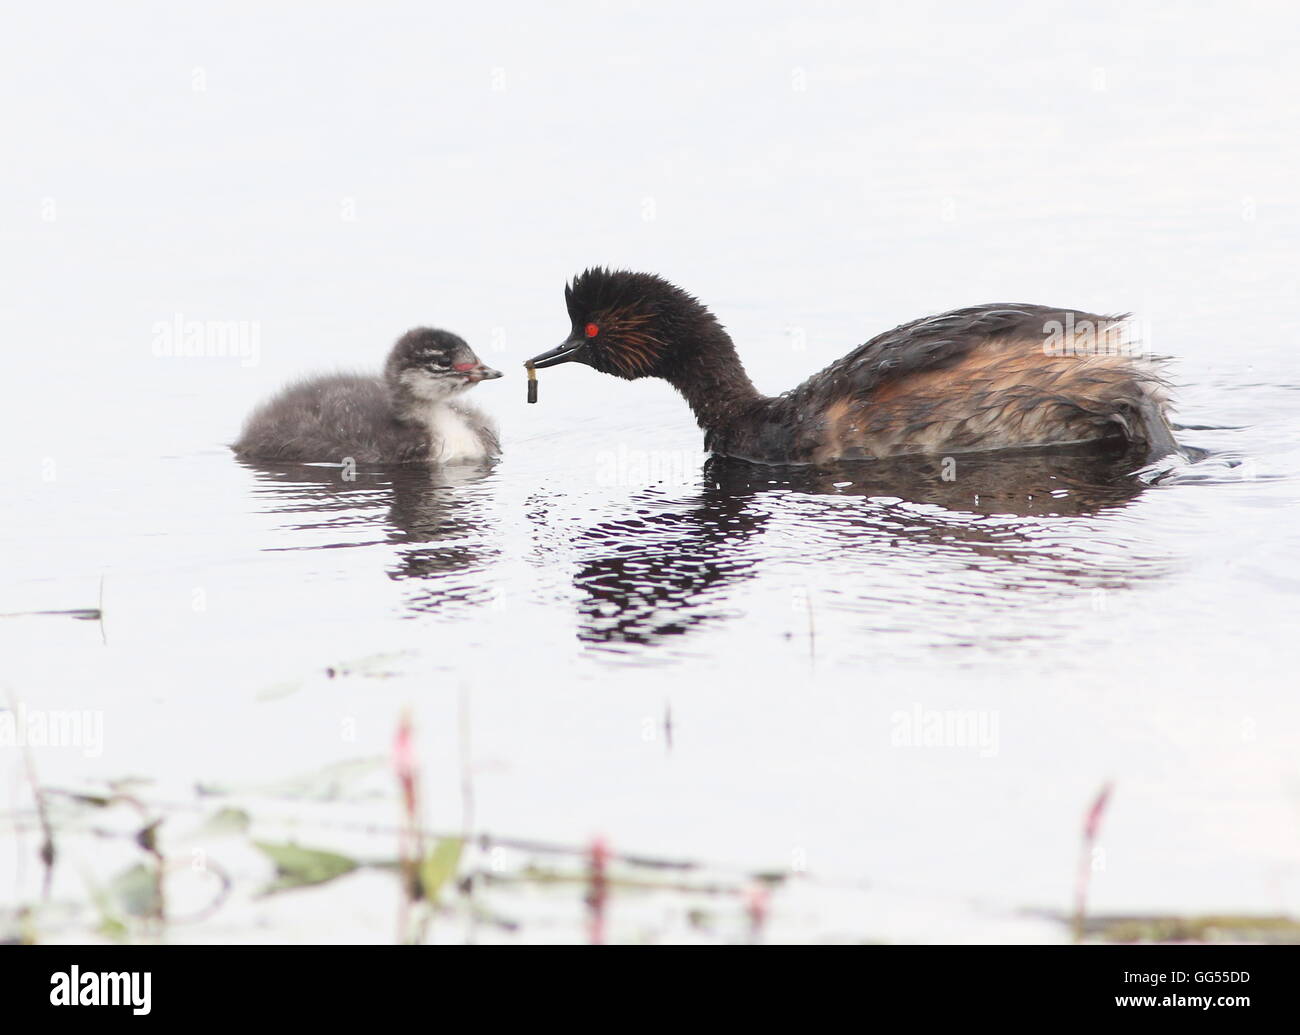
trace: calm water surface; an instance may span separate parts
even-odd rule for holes
[[[1297,335],[1296,81],[1286,6],[1252,5],[1230,22],[1121,5],[1010,8],[1000,17],[830,5],[746,5],[744,18],[679,34],[660,6],[606,6],[555,13],[473,14],[454,43],[414,6],[407,31],[360,11],[301,23],[286,11],[183,23],[166,7],[94,12],[53,32],[35,13],[0,45],[23,160],[3,172],[7,463],[0,682],[29,708],[101,710],[103,752],[37,751],[41,780],[66,787],[139,776],[156,798],[186,798],[197,784],[256,787],[386,752],[405,709],[418,731],[430,824],[582,845],[596,833],[626,849],[869,883],[876,898],[787,905],[791,937],[1059,938],[1054,928],[1015,925],[1015,909],[1069,907],[1082,813],[1104,782],[1115,782],[1092,895],[1097,912],[1286,912],[1300,903],[1300,702]],[[730,328],[758,386],[780,392],[882,329],[927,312],[1003,298],[1137,314],[1156,353],[1174,355],[1181,439],[1210,454],[1153,485],[1132,478],[1127,457],[962,457],[950,482],[935,463],[805,472],[707,460],[688,410],[665,384],[622,383],[576,367],[542,372],[540,405],[525,406],[521,362],[565,335],[564,278],[596,262],[658,270],[701,296]],[[225,449],[249,407],[288,378],[315,369],[377,368],[392,339],[419,322],[454,328],[508,376],[473,393],[502,423],[506,456],[487,470],[367,470],[240,463]],[[391,937],[391,890],[364,875],[328,924],[306,906],[246,906],[195,937],[234,939]],[[158,335],[177,319],[255,324],[255,357],[159,356]],[[7,905],[32,899],[40,884],[31,834],[1,861]],[[331,807],[360,822],[395,820],[391,783],[385,776]],[[976,715],[980,743],[925,744],[928,716]],[[8,808],[26,802],[18,753],[2,748]],[[102,622],[31,612],[102,608]],[[60,890],[85,894],[72,862]]]

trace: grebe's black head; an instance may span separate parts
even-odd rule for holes
[[[384,377],[392,390],[407,397],[424,401],[433,401],[459,393],[483,380],[502,377],[500,372],[484,365],[464,340],[449,332],[427,328],[416,328],[406,333],[393,347],[386,363]]]
[[[564,291],[572,327],[568,338],[560,345],[527,361],[526,366],[544,368],[571,361],[583,363],[603,372],[631,380],[651,376],[672,379],[689,355],[703,344],[710,331],[722,333],[716,319],[697,299],[655,274],[592,268],[574,278]]]

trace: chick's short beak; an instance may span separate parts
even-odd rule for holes
[[[471,383],[477,383],[481,381],[499,378],[503,376],[502,372],[480,363],[470,368],[466,373],[466,378]]]

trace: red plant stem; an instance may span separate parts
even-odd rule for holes
[[[1100,828],[1101,821],[1109,801],[1113,787],[1112,783],[1108,782],[1102,786],[1089,808],[1085,816],[1075,891],[1075,905],[1073,930],[1075,942],[1083,939],[1087,899],[1091,877],[1093,848]]]
[[[589,915],[589,938],[591,945],[605,945],[605,913],[608,896],[608,883],[607,866],[610,852],[608,846],[603,838],[597,837],[592,842],[589,853],[589,885],[587,899]]]
[[[757,944],[762,941],[763,933],[768,914],[770,891],[766,885],[759,883],[755,883],[745,890],[745,903],[750,925],[749,935],[751,943]]]
[[[405,941],[409,936],[409,909],[416,896],[418,879],[417,868],[422,852],[422,841],[418,793],[418,774],[413,745],[413,726],[409,712],[403,712],[394,740],[393,761],[401,792],[405,823],[399,835],[399,861],[403,885],[399,917],[399,941]]]

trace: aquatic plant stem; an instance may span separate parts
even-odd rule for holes
[[[1114,785],[1108,781],[1103,785],[1086,813],[1076,879],[1073,930],[1075,943],[1082,941],[1084,935],[1087,899],[1091,876],[1094,869],[1094,847],[1100,824]]]

